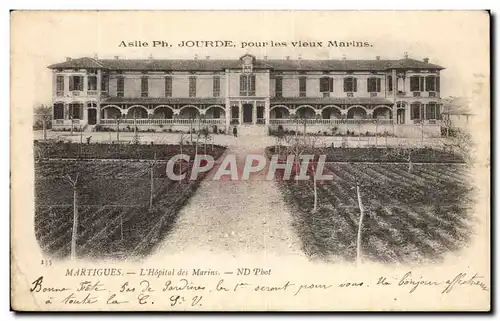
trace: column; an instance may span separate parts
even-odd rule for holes
[[[396,71],[394,68],[392,71],[392,80],[393,98],[393,109],[392,107],[393,119],[397,113],[397,107],[396,100],[397,102],[397,97],[398,87],[397,89],[398,81]]]
[[[238,108],[238,114],[239,120],[239,124],[243,124],[243,116],[242,107],[242,103],[243,102],[239,101]]]
[[[64,95],[68,94],[69,92],[69,77],[71,76],[65,75],[64,76]]]
[[[254,100],[252,107],[252,124],[256,125],[257,111],[257,104]]]
[[[265,108],[264,112],[265,124],[268,125],[270,124],[270,100],[268,97],[265,101]]]
[[[102,73],[101,69],[98,69],[97,72],[97,88],[96,86],[97,92],[97,96],[99,100],[99,98],[102,90],[101,85]]]
[[[231,113],[232,109],[229,98],[225,100],[225,131],[227,135],[229,132],[230,123],[231,119]]]
[[[83,77],[83,91],[85,96],[87,96],[88,86],[88,74],[85,74]]]
[[[99,99],[96,104],[96,124],[100,124],[101,116],[101,107]]]

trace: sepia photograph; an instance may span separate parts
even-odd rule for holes
[[[11,158],[12,162],[11,253],[11,308],[17,311],[488,311],[490,307],[490,17],[487,11],[11,11]],[[191,28],[176,28],[187,22]]]

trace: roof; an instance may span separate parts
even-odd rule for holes
[[[222,71],[226,69],[240,69],[242,62],[238,59],[192,59],[188,60],[178,59],[97,59],[86,57],[74,59],[48,66],[51,69],[78,68],[101,68],[111,70],[163,71]],[[294,60],[290,59],[266,59],[256,60],[253,66],[254,69],[268,69],[276,71],[328,71],[332,70],[345,71],[380,71],[394,68],[399,69],[445,69],[438,65],[409,58],[405,58],[398,60],[313,60],[298,59]]]
[[[147,104],[224,104],[225,100],[221,98],[173,98],[169,97],[165,98],[152,98],[148,97],[134,98],[111,97],[102,101],[101,104],[138,104],[142,105]]]
[[[392,105],[393,103],[391,100],[379,97],[368,98],[358,97],[327,97],[325,98],[275,98],[269,101],[273,104],[305,104],[309,105],[314,104],[362,104],[385,105]]]

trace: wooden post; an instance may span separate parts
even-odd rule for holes
[[[43,134],[43,139],[45,140],[47,139],[46,126],[46,121],[45,116],[42,116],[42,120]]]
[[[69,175],[66,175],[68,179],[73,188],[73,211],[74,209],[73,222],[72,234],[71,243],[71,250],[70,254],[71,260],[75,260],[77,256],[76,249],[77,236],[78,220],[78,210],[77,195],[78,173],[73,181]]]
[[[117,142],[119,142],[119,128],[120,118],[117,117],[116,119],[117,131]]]
[[[361,241],[362,229],[364,214],[364,209],[361,198],[360,188],[359,183],[356,183],[356,188],[358,203],[359,208],[360,212],[360,217],[358,225],[357,242],[357,255],[356,260],[357,258],[357,264],[361,264]]]
[[[154,159],[151,167],[150,174],[150,178],[151,182],[150,183],[150,202],[149,211],[151,212],[153,209],[153,203],[154,185],[154,171],[156,163],[156,151],[154,154]]]

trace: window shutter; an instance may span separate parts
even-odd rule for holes
[[[335,91],[334,90],[333,81],[335,80],[332,78],[328,78],[329,90],[331,92]]]
[[[424,89],[424,85],[425,79],[424,77],[420,77],[420,87],[419,91],[423,91]]]
[[[352,78],[352,82],[353,92],[357,92],[357,78]]]
[[[388,91],[392,91],[393,89],[393,85],[392,80],[393,82],[392,76],[388,76],[387,79],[387,83]]]
[[[69,79],[69,91],[73,91],[74,89],[74,80],[73,76],[70,76]]]
[[[438,75],[436,78],[436,91],[438,91],[439,93],[440,89],[440,78]]]
[[[250,78],[250,89],[251,91],[255,91],[256,77],[255,75],[251,75]]]
[[[379,78],[377,78],[376,83],[377,81],[377,86],[376,91],[379,92],[381,91],[381,79]]]
[[[427,104],[426,107],[426,113],[425,117],[426,115],[425,119],[431,119],[432,107],[430,104]]]

